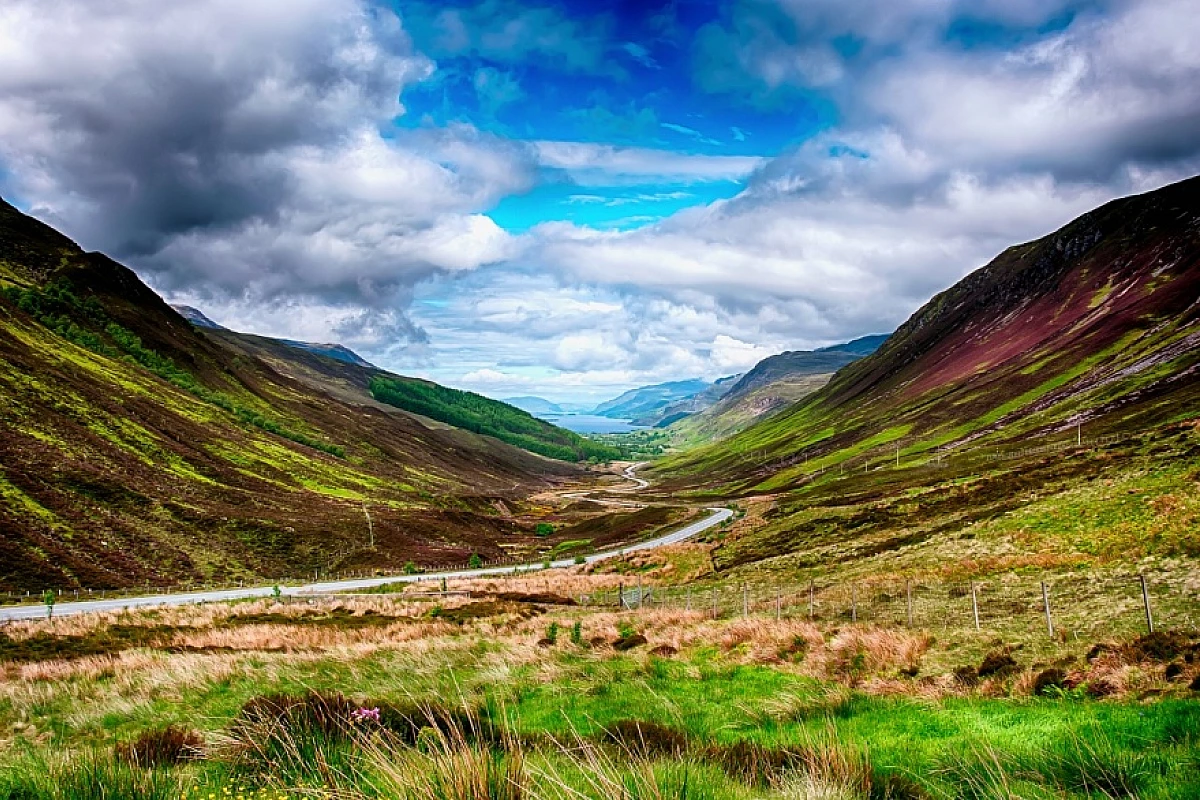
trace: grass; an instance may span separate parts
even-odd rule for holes
[[[1192,640],[1176,639],[1121,645],[1092,664],[1095,671],[1143,670],[1151,679],[1142,690],[1100,701],[1076,691],[1033,697],[1030,669],[968,688],[923,666],[940,643],[918,632],[759,618],[712,621],[703,614],[652,610],[620,614],[584,608],[519,612],[502,602],[455,625],[429,619],[430,601],[362,596],[316,607],[255,603],[24,623],[9,631],[15,642],[51,635],[113,640],[114,624],[151,632],[141,637],[125,632],[126,650],[46,662],[3,665],[0,681],[0,725],[13,734],[0,744],[0,798],[162,798],[238,796],[358,798],[604,798],[931,797],[1200,798],[1200,705],[1179,681],[1164,683],[1154,658],[1177,659]],[[620,653],[609,645],[616,637],[637,633],[649,642]],[[916,660],[921,676],[905,679],[897,670]],[[649,650],[669,643],[671,655],[655,656]]]

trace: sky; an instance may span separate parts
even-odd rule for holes
[[[0,195],[76,239],[133,267],[158,292],[239,331],[348,345],[379,366],[499,397],[534,394],[558,401],[596,402],[643,383],[740,373],[767,355],[891,331],[929,298],[1012,244],[1037,238],[1112,197],[1153,189],[1200,171],[1200,1],[946,0],[730,0],[726,2],[479,0],[452,2],[337,0],[7,0],[0,4]]]

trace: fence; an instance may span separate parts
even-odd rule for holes
[[[688,610],[717,618],[763,616],[831,623],[862,623],[933,630],[973,630],[1025,636],[1038,632],[1050,638],[1103,637],[1172,628],[1194,629],[1200,626],[1200,601],[1194,589],[1167,579],[1158,584],[1141,574],[1104,573],[1038,577],[1010,574],[985,580],[952,582],[889,580],[854,583],[760,584],[699,584],[680,586],[653,586],[636,583],[578,597],[583,605],[595,607]]]

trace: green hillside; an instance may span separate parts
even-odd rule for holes
[[[100,254],[86,252],[52,229],[0,202],[0,526],[0,589],[108,588],[292,576],[346,569],[466,561],[471,554],[500,558],[515,546],[540,544],[532,529],[496,511],[501,498],[511,504],[579,471],[487,437],[383,409],[361,389],[361,398],[347,387],[371,371],[280,344],[277,350],[234,347],[230,333],[198,331],[142,283],[133,272]]]
[[[1200,179],[1193,179],[1149,194],[1112,202],[1040,240],[1011,248],[920,309],[874,354],[841,370],[823,390],[729,439],[674,456],[654,467],[674,487],[737,495],[808,490],[843,479],[844,474],[893,466],[942,465],[973,452],[1000,453],[1071,438],[1078,423],[1089,437],[1146,430],[1193,417],[1200,409],[1200,305]]]
[[[589,460],[596,462],[617,459],[621,454],[617,448],[596,442],[538,419],[516,407],[469,392],[453,389],[417,379],[394,376],[375,375],[369,385],[372,396],[383,403],[476,433],[493,437],[512,445],[555,459],[567,461]]]

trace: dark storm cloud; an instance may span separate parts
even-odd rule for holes
[[[139,0],[97,2],[14,0],[0,9],[0,161],[9,170],[5,191],[30,200],[35,213],[61,226],[84,245],[129,261],[165,291],[253,296],[265,302],[307,296],[388,311],[414,282],[438,270],[470,269],[506,253],[506,235],[474,211],[529,180],[517,152],[466,128],[445,132],[433,158],[378,134],[401,109],[401,89],[430,75],[434,64],[414,51],[396,16],[351,0],[162,3]],[[404,318],[395,318],[394,333],[409,338],[421,337]]]

